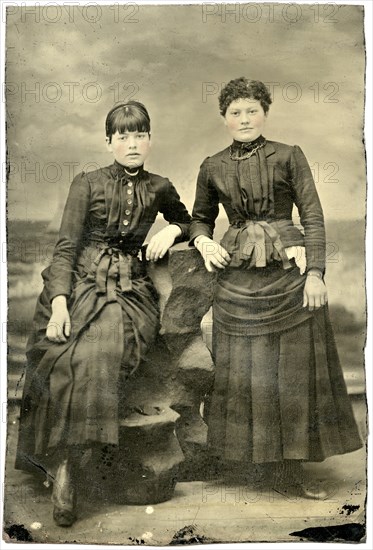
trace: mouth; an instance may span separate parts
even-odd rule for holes
[[[128,157],[137,157],[141,156],[137,153],[131,153],[126,156]]]
[[[250,131],[248,130],[253,130],[253,128],[246,127],[248,128],[244,128],[240,129],[241,132]]]

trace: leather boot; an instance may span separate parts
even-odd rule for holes
[[[53,485],[52,502],[54,504],[53,517],[56,524],[62,527],[68,527],[72,525],[76,519],[75,509],[76,505],[76,492],[73,481],[72,469],[72,465],[68,458],[64,458],[58,465],[56,474]]]

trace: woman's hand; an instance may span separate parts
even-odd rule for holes
[[[318,270],[311,270],[307,275],[303,296],[303,307],[308,307],[310,312],[325,305],[328,301],[327,296],[327,290],[325,285],[321,277],[321,272]]]
[[[152,237],[147,247],[146,254],[146,260],[151,261],[156,261],[159,259],[164,257],[169,248],[173,245],[176,238],[181,235],[181,231],[180,227],[174,224],[170,224]]]
[[[212,272],[216,271],[216,269],[223,269],[228,266],[231,260],[229,253],[218,243],[208,237],[202,235],[195,238],[194,244],[195,248],[199,251],[201,255],[204,260],[207,271]]]
[[[305,247],[303,246],[291,246],[291,247],[284,248],[288,258],[289,259],[295,258],[294,259],[296,264],[300,271],[301,276],[305,273],[307,265],[306,264],[306,258]],[[321,271],[320,274],[321,276]]]
[[[71,329],[70,315],[67,308],[66,297],[61,295],[54,298],[52,302],[52,314],[47,326],[46,335],[49,340],[56,343],[65,343],[70,335]]]

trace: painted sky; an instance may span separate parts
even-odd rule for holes
[[[51,219],[65,197],[73,173],[112,163],[105,146],[104,122],[107,111],[117,100],[138,99],[147,105],[152,119],[152,152],[147,164],[147,169],[168,177],[174,182],[187,206],[192,208],[197,172],[204,158],[227,146],[231,142],[218,112],[217,96],[222,83],[243,75],[264,81],[273,90],[273,100],[265,134],[266,138],[301,145],[314,171],[318,188],[327,219],[355,219],[364,217],[365,201],[365,164],[363,142],[364,79],[365,59],[363,29],[363,8],[356,6],[318,5],[299,5],[285,10],[282,4],[232,4],[229,8],[212,3],[207,6],[117,4],[113,6],[89,6],[38,6],[34,12],[22,6],[9,8],[7,19],[7,141],[10,170],[8,197],[8,214],[10,219]]]

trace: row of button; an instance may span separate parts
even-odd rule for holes
[[[128,188],[127,191],[127,195],[131,196],[133,194],[133,190],[131,189],[133,186],[133,184],[130,180],[127,184]],[[125,218],[122,223],[126,227],[128,227],[130,223],[129,219]],[[131,209],[127,208],[124,213],[125,213],[125,216],[129,217],[131,214]],[[128,203],[126,204],[132,206],[133,202],[132,198],[127,198],[126,202]],[[126,231],[122,231],[121,233],[122,237],[126,235]]]

